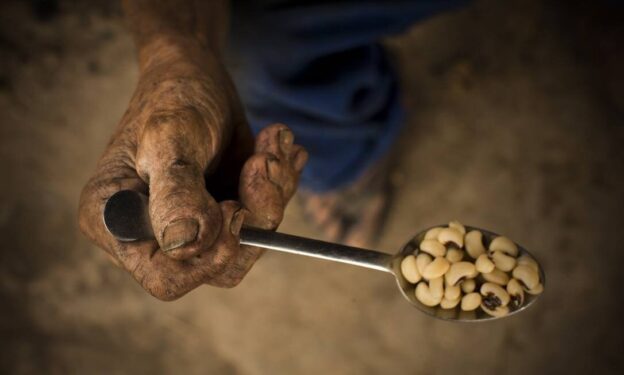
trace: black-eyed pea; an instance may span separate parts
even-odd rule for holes
[[[432,296],[441,300],[443,296],[444,292],[444,285],[443,287],[444,282],[442,277],[438,277],[440,278],[430,280],[429,283],[430,292]]]
[[[513,278],[507,283],[506,289],[510,297],[510,307],[513,309],[517,309],[521,307],[524,303],[524,291],[520,283],[517,279]]]
[[[446,247],[442,243],[437,240],[431,239],[423,240],[420,245],[420,250],[430,254],[435,257],[445,256],[446,251]]]
[[[464,252],[462,250],[454,248],[448,249],[445,258],[451,263],[455,263],[460,261],[462,260],[464,256]]]
[[[521,256],[517,258],[517,265],[524,265],[528,266],[532,268],[537,272],[539,273],[539,266],[537,262],[534,259],[527,255],[521,255]]]
[[[492,272],[495,269],[495,265],[492,261],[487,255],[488,254],[482,253],[477,259],[475,263],[476,270],[479,272],[484,274]]]
[[[427,306],[433,307],[439,304],[442,298],[441,296],[434,296],[431,292],[430,287],[427,283],[423,281],[418,284],[415,289],[415,295],[418,301],[422,303]]]
[[[465,235],[466,234],[466,230],[464,225],[460,222],[456,220],[455,220],[448,222],[448,227],[451,228],[458,230],[462,235]]]
[[[484,283],[481,288],[482,301],[480,307],[487,313],[492,316],[497,317],[503,316],[509,314],[509,309],[507,305],[510,299],[506,291],[496,284],[490,283]]]
[[[509,275],[506,273],[496,268],[491,272],[489,273],[482,273],[481,275],[485,281],[493,283],[504,286],[505,285],[509,282]]]
[[[507,306],[500,306],[494,309],[491,309],[482,303],[481,306],[482,310],[486,312],[488,314],[494,317],[501,317],[506,315],[509,314],[509,307]]]
[[[485,304],[488,308],[493,309],[500,306],[507,306],[510,301],[510,296],[504,288],[499,285],[492,283],[488,282],[481,285],[480,292],[482,296],[482,304]]]
[[[408,255],[402,260],[401,265],[401,272],[404,278],[410,283],[415,284],[421,280],[421,275],[418,270],[416,262],[416,257],[412,255]]]
[[[444,309],[450,309],[454,308],[460,303],[461,299],[460,297],[457,298],[453,300],[448,299],[445,297],[443,297],[440,303],[440,306]]]
[[[440,278],[449,270],[450,264],[444,257],[436,257],[431,263],[426,266],[422,275],[425,279],[429,280],[433,279]]]
[[[461,296],[461,289],[459,285],[446,285],[445,288],[444,294],[444,298],[448,299],[449,300],[455,300],[460,298]]]
[[[469,293],[462,297],[461,302],[461,310],[466,311],[472,311],[478,308],[481,304],[482,299],[480,294],[475,292],[471,292],[473,293]]]
[[[416,257],[416,263],[417,269],[421,276],[423,274],[426,267],[428,265],[433,261],[433,259],[429,254],[425,253],[419,253]]]
[[[443,228],[439,233],[437,238],[440,243],[444,245],[448,245],[449,247],[453,247],[461,249],[463,247],[464,241],[463,234],[459,230],[452,228]]]
[[[461,288],[462,292],[466,294],[470,293],[474,291],[476,287],[476,283],[474,279],[465,279],[465,280],[461,282]]]
[[[471,258],[476,259],[482,254],[486,253],[486,250],[483,244],[483,236],[481,232],[477,230],[472,230],[465,235],[465,247],[466,251]]]
[[[530,290],[534,288],[540,283],[539,276],[536,270],[529,266],[525,265],[520,265],[515,267],[512,273],[513,277],[517,279],[521,282],[523,286],[526,290]]]
[[[497,250],[492,252],[490,256],[495,266],[499,269],[505,272],[512,271],[516,265],[516,260],[515,258]]]
[[[531,289],[522,288],[526,291],[526,292],[532,295],[538,295],[542,293],[544,289],[542,283],[539,283],[537,286]]]
[[[435,239],[437,240],[438,235],[441,230],[444,228],[440,227],[435,227],[430,229],[425,233],[424,240]]]
[[[489,251],[492,252],[496,251],[500,251],[514,257],[518,256],[518,248],[516,244],[508,238],[504,236],[498,236],[492,240],[489,246]]]
[[[457,283],[465,279],[473,278],[477,276],[478,272],[477,272],[474,264],[470,262],[458,262],[450,265],[450,266],[446,274],[444,275],[445,279],[446,285],[457,285]]]

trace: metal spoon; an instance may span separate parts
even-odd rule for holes
[[[393,255],[377,251],[352,247],[281,233],[247,227],[243,227],[240,233],[240,244],[339,262],[390,273],[395,277],[400,291],[409,302],[421,311],[431,316],[445,320],[472,322],[500,319],[489,315],[480,309],[470,312],[460,312],[458,308],[445,310],[439,307],[427,307],[415,298],[415,286],[405,280],[400,270],[400,264],[405,255],[418,254],[420,242],[429,228],[418,233],[401,248],[397,254]],[[127,242],[140,240],[155,239],[149,221],[147,196],[133,191],[125,190],[116,193],[107,201],[104,212],[104,222],[111,234],[120,241]],[[514,315],[526,309],[538,299],[539,295],[531,295],[526,293],[524,304],[503,317]],[[478,228],[466,226],[467,231],[476,229],[482,231],[486,245],[498,234]],[[537,259],[525,249],[518,245],[520,255],[525,254]],[[545,275],[540,264],[540,281],[545,286]]]

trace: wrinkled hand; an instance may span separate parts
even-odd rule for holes
[[[163,58],[166,63],[155,63],[143,72],[131,102],[98,164],[96,171],[83,190],[80,201],[80,227],[89,238],[108,252],[114,262],[127,270],[150,293],[161,300],[173,300],[204,283],[222,287],[231,287],[238,284],[261,254],[261,249],[239,245],[238,235],[242,224],[267,229],[276,229],[281,221],[286,204],[295,192],[299,175],[307,158],[307,152],[293,142],[293,134],[286,126],[278,124],[267,127],[258,136],[254,143],[245,120],[243,110],[228,75],[218,62],[208,55],[182,61]],[[127,243],[118,242],[106,229],[102,220],[105,201],[116,192],[125,189],[135,190],[149,195],[149,213],[156,240]]]

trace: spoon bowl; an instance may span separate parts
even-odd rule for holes
[[[461,311],[458,306],[452,309],[444,309],[439,306],[433,307],[426,306],[415,297],[415,285],[407,281],[403,276],[400,268],[401,262],[408,255],[418,255],[420,251],[419,246],[428,230],[435,227],[439,227],[444,225],[439,225],[424,230],[415,235],[412,239],[408,241],[392,259],[391,264],[392,273],[394,274],[399,289],[405,299],[422,312],[436,318],[444,320],[468,322],[487,321],[494,320],[511,316],[523,311],[535,302],[541,295],[533,295],[526,293],[523,305],[516,309],[510,311],[507,315],[500,317],[495,317],[490,315],[479,309],[472,311]],[[465,226],[466,231],[477,230],[482,231],[484,242],[484,246],[488,248],[490,241],[500,235],[490,231],[470,226]],[[544,273],[541,264],[534,255],[530,253],[523,247],[516,243],[519,251],[519,255],[527,255],[534,259],[539,265],[539,273],[540,281],[544,287],[546,282]]]

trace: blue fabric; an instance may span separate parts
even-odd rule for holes
[[[288,2],[284,3],[235,5],[233,13],[232,42],[239,66],[232,70],[253,131],[257,133],[262,127],[275,122],[286,123],[293,131],[298,142],[310,152],[310,159],[302,175],[301,186],[314,191],[325,191],[339,188],[354,181],[373,163],[385,154],[392,145],[403,122],[403,113],[400,103],[396,74],[380,44],[379,39],[402,31],[411,24],[441,11],[448,10],[466,1],[344,1],[336,3]]]

